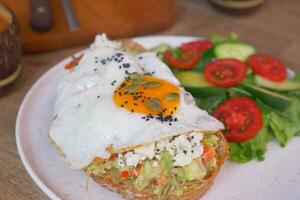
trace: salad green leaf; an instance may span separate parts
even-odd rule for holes
[[[295,75],[292,80],[300,81],[300,72],[295,72]]]
[[[212,48],[208,50],[201,53],[200,61],[199,61],[193,69],[193,70],[201,72],[203,72],[204,67],[215,58],[214,49],[215,48]]]
[[[228,95],[220,95],[216,96],[212,96],[204,98],[195,98],[197,106],[201,108],[202,109],[206,110],[207,112],[211,113],[222,103],[228,99],[227,96]]]

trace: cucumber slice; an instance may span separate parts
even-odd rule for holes
[[[252,98],[253,96],[247,91],[243,89],[238,86],[237,87],[233,87],[229,89],[228,94],[231,98],[234,97],[238,97],[242,96]]]
[[[234,58],[238,59],[242,61],[245,61],[249,56],[250,55],[256,52],[255,48],[254,47],[250,45],[245,43],[229,42],[225,42],[217,45],[216,44],[215,50],[215,54],[217,58]]]
[[[219,88],[214,86],[206,81],[204,75],[201,73],[193,71],[178,71],[180,72],[175,72],[175,75],[185,89],[193,94],[194,96],[201,97],[216,96],[223,95],[226,93],[227,89],[223,88]]]
[[[182,85],[188,87],[213,87],[213,85],[212,85],[206,81],[203,74],[198,72],[190,71],[182,71],[175,73],[175,75]]]
[[[251,85],[245,84],[241,84],[240,87],[249,92],[254,98],[258,99],[265,104],[271,107],[280,111],[284,111],[287,108],[289,104],[291,99],[286,96],[261,88]]]
[[[300,81],[290,80],[286,80],[283,82],[276,82],[270,81],[258,75],[255,75],[254,79],[257,85],[261,86],[262,87],[267,88],[272,90],[281,92],[282,91],[288,91],[300,89]]]

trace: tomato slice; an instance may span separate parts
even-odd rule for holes
[[[65,69],[70,70],[74,68],[80,61],[83,56],[83,54],[82,54],[78,56],[73,58],[74,59],[65,65]]]
[[[212,147],[208,145],[204,144],[204,151],[202,156],[201,159],[204,165],[208,164],[210,160],[211,161],[214,157],[215,159],[216,153],[213,147]]]
[[[286,66],[277,59],[269,55],[258,53],[257,53],[250,56],[249,57],[247,61],[247,64],[252,68],[254,72],[260,75],[269,80],[276,82],[280,82],[285,80],[287,76],[287,71]]]
[[[224,123],[225,129],[223,133],[226,138],[229,142],[242,142],[250,139],[256,136],[263,125],[263,117],[261,112],[253,100],[245,97],[237,97],[228,100],[219,106],[214,112],[214,116]]]
[[[120,175],[120,178],[123,180],[127,179],[129,176],[129,171],[122,171]]]
[[[207,40],[195,40],[197,41],[186,42],[188,43],[183,43],[181,46],[182,49],[195,49],[200,53],[209,49],[213,47],[213,43],[211,41]]]
[[[217,86],[220,87],[231,87],[237,85],[245,78],[247,69],[245,64],[239,60],[230,58],[225,58],[227,59],[221,59],[215,60],[207,64],[204,69],[204,73],[206,80],[212,84]]]
[[[190,69],[194,67],[198,62],[200,58],[200,55],[196,49],[181,49],[181,52],[179,57],[178,58],[174,57],[171,51],[169,50],[167,50],[164,54],[164,56],[168,64],[173,67],[179,69]]]

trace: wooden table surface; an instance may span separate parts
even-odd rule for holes
[[[230,15],[220,12],[205,0],[176,0],[178,11],[178,19],[175,25],[170,29],[158,34],[207,36],[211,33],[216,32],[223,34],[231,32],[236,32],[242,40],[249,42],[255,45],[259,51],[270,53],[279,58],[290,67],[300,71],[300,63],[299,59],[300,51],[300,0],[270,0],[262,7],[249,15],[241,16],[236,16]],[[36,55],[28,55],[23,57],[23,74],[4,96],[0,98],[0,200],[41,200],[48,199],[46,195],[36,186],[25,170],[20,160],[17,150],[15,140],[15,121],[18,109],[24,96],[31,86],[37,79],[57,62],[84,47],[79,48],[67,49],[53,52]]]

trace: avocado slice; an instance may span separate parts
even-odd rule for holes
[[[257,75],[255,75],[254,79],[257,85],[262,87],[267,88],[272,90],[281,92],[282,91],[288,91],[300,89],[300,81],[292,80],[286,80],[283,82],[276,82],[270,81],[266,79],[261,76]]]
[[[250,93],[254,98],[258,99],[267,105],[271,107],[280,111],[284,111],[288,106],[290,102],[291,99],[288,97],[282,94],[277,93],[266,89],[244,83],[239,86],[240,87]]]

